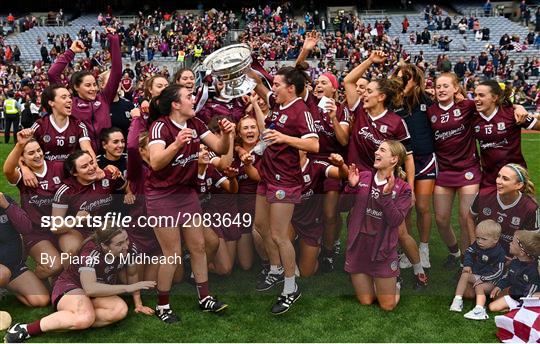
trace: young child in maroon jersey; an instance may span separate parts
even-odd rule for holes
[[[501,231],[501,226],[496,222],[492,220],[485,220],[476,225],[476,241],[464,252],[464,267],[456,289],[455,296],[449,311],[461,312],[463,308],[463,297],[471,298],[476,296],[476,306],[469,312],[464,315],[465,318],[475,320],[485,320],[489,318],[485,310],[486,294],[491,292],[499,278],[502,277],[505,261],[505,252],[499,242]]]

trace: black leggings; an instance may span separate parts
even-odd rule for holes
[[[5,143],[9,143],[10,139],[10,131],[12,125],[13,127],[14,141],[17,142],[17,133],[19,130],[19,124],[20,118],[19,114],[6,114],[5,117],[5,134],[4,139]]]

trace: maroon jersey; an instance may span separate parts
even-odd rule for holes
[[[272,144],[265,149],[262,159],[260,169],[261,179],[267,183],[272,184],[276,184],[286,187],[295,187],[302,184],[302,179],[299,161],[299,154],[297,149],[291,146],[284,144]],[[286,106],[281,106],[275,103],[274,97],[269,93],[269,103],[272,109],[272,114],[265,119],[266,127],[274,129],[288,136],[299,137],[303,139],[313,137],[318,138],[312,116],[305,103],[301,98],[297,98]]]
[[[238,194],[255,194],[257,189],[258,182],[253,180],[249,178],[245,170],[245,166],[236,153],[233,155],[233,160],[231,165],[233,168],[237,168],[239,172],[237,178],[239,187]],[[262,157],[256,153],[252,153],[254,160],[252,164],[256,169],[259,169]]]
[[[519,197],[513,204],[507,205],[502,203],[496,189],[497,188],[489,187],[480,190],[472,204],[470,211],[476,218],[475,224],[487,219],[491,219],[501,224],[502,230],[500,242],[507,253],[509,252],[509,245],[513,238],[515,231],[520,230],[532,230],[536,231],[540,229],[540,215],[537,204],[534,199],[527,195],[520,193]]]
[[[475,105],[474,101],[469,100],[465,100],[455,104],[453,103],[446,107],[444,107],[436,103],[429,107],[427,112],[430,119],[432,129],[434,133],[435,145],[435,151],[437,158],[437,162],[441,171],[454,170],[464,170],[479,164],[478,159],[472,125],[474,119]]]
[[[92,215],[104,216],[107,212],[111,211],[113,204],[113,195],[115,191],[121,189],[125,182],[123,178],[112,179],[112,174],[106,169],[105,176],[102,180],[97,180],[88,185],[84,185],[80,183],[73,177],[66,180],[58,189],[54,197],[52,206],[56,208],[62,208],[67,209],[66,215],[70,215],[74,216],[80,211],[85,211]],[[91,228],[82,229],[83,234],[91,234]]]
[[[169,116],[165,116],[152,123],[149,132],[149,145],[157,144],[161,144],[167,147],[175,141],[177,135],[183,128],[187,127],[193,130],[193,138],[181,148],[167,166],[158,171],[151,171],[145,183],[146,190],[164,189],[174,185],[182,185],[196,187],[197,181],[197,167],[200,143],[210,132],[206,126],[200,119],[196,118],[188,119],[184,125],[172,121]]]
[[[357,106],[355,112],[355,117],[349,145],[348,160],[349,163],[355,163],[360,170],[371,170],[374,162],[374,154],[382,142],[386,140],[397,140],[402,142],[406,147],[408,152],[410,152],[410,136],[406,125],[403,119],[398,115],[388,110],[376,117],[371,117],[362,106]]]
[[[499,171],[503,166],[509,163],[516,163],[526,167],[526,163],[521,151],[521,128],[532,129],[536,122],[535,120],[526,122],[522,125],[518,125],[515,120],[513,107],[500,107],[487,116],[481,113],[475,116],[473,123],[475,138],[479,141],[482,172],[482,187],[494,185]]]
[[[124,261],[128,262],[133,261],[130,257],[137,254],[137,249],[132,242],[128,252],[129,257],[123,256],[121,260],[120,257],[115,257],[102,251],[101,247],[96,244],[92,241],[89,241],[83,245],[78,255],[71,257],[69,267],[61,273],[56,283],[68,286],[70,289],[81,288],[80,273],[83,271],[95,271],[97,282],[112,285],[117,284],[118,272],[125,267]]]
[[[394,188],[391,194],[387,195],[383,195],[383,189],[387,182],[386,180],[378,180],[376,173],[371,171],[366,171],[360,172],[360,180],[358,186],[353,189],[347,187],[346,192],[351,193],[355,193],[355,204],[349,215],[348,226],[349,231],[347,244],[348,250],[356,244],[361,234],[376,237],[378,245],[371,247],[370,257],[372,261],[384,260],[396,250],[398,242],[398,230],[399,226],[404,220],[408,212],[412,205],[412,195],[410,187],[407,183],[399,178],[396,178]],[[349,261],[351,257],[347,256],[346,265],[354,263]]]
[[[327,159],[331,153],[337,153],[342,155],[346,152],[346,148],[340,144],[336,137],[334,125],[328,114],[324,112],[319,108],[318,109],[319,115],[317,119],[314,118],[315,127],[319,136],[319,147],[320,145],[319,153],[310,155],[319,159]],[[336,117],[340,124],[349,126],[351,121],[349,108],[343,104],[337,104]]]
[[[246,107],[239,98],[228,100],[222,98],[214,97],[215,98],[208,99],[201,110],[197,112],[197,117],[203,121],[204,123],[208,124],[213,117],[220,116],[225,116],[229,118],[236,123],[244,116]]]
[[[207,168],[204,174],[198,174],[198,192],[201,196],[200,195],[201,203],[208,204],[212,195],[218,195],[226,193],[225,192],[220,185],[228,178],[221,174],[212,164],[208,164]]]
[[[41,220],[42,216],[50,216],[53,198],[58,188],[62,185],[62,181],[59,176],[63,176],[63,163],[59,161],[52,161],[50,162],[44,161],[44,172],[40,174],[34,172],[40,187],[34,188],[26,186],[22,180],[22,173],[16,184],[20,191],[21,207],[28,215],[32,223],[34,230],[43,231],[49,231],[49,228],[41,228]]]
[[[321,212],[323,204],[324,190],[323,186],[328,174],[328,171],[331,166],[328,162],[309,159],[302,168],[302,172],[303,184],[301,196],[301,204],[295,206],[292,221],[294,225],[307,226],[311,226],[315,224],[322,223]]]
[[[34,135],[45,155],[45,159],[51,161],[57,160],[64,161],[73,152],[78,149],[81,141],[90,140],[87,128],[85,124],[74,118],[68,117],[66,125],[62,128],[58,127],[54,120],[53,115],[48,115],[36,121],[31,128],[35,130]]]

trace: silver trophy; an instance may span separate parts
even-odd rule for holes
[[[221,92],[221,97],[228,99],[232,99],[246,95],[252,91],[256,86],[256,82],[245,74],[250,68],[252,62],[251,51],[250,47],[245,44],[234,44],[222,48],[214,52],[205,59],[202,65],[203,69],[207,70],[211,70],[213,75],[217,77],[219,81],[223,82],[224,86]]]

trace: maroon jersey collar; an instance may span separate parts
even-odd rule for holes
[[[487,117],[481,112],[479,112],[480,116],[485,120],[488,122],[496,115],[499,109],[499,107],[496,107],[492,113],[488,116]]]
[[[439,103],[438,104],[439,108],[444,111],[447,111],[454,106],[454,102],[451,102],[449,105],[445,106],[444,106]]]
[[[499,194],[497,192],[496,197],[497,201],[502,210],[507,210],[512,208],[518,204],[522,197],[522,193],[520,191],[519,194],[516,200],[512,203],[508,205],[505,205],[500,198]]]
[[[281,110],[284,110],[288,108],[298,101],[302,99],[301,97],[298,97],[296,98],[288,104],[284,106],[282,105],[279,106],[280,111]]]

